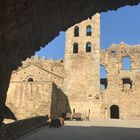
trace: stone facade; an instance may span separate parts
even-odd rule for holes
[[[109,10],[115,10],[121,7],[128,5],[132,6],[133,5],[137,5],[140,1],[140,0],[129,0],[125,1],[119,0],[110,1],[106,0],[102,1],[103,0],[75,0],[71,1],[67,0],[56,0],[50,1],[43,0],[37,1],[39,0],[31,1],[23,0],[19,1],[5,0],[1,0],[0,3],[0,62],[0,81],[1,85],[0,92],[0,115],[3,115],[5,108],[6,97],[12,71],[17,69],[21,65],[21,61],[25,60],[33,55],[34,55],[35,51],[39,50],[41,46],[44,47],[50,42],[57,36],[58,36],[60,31],[65,31],[71,26],[79,22],[88,18],[96,13],[106,12]]]
[[[100,111],[101,105],[100,89],[99,87],[100,83],[98,82],[100,79],[99,71],[100,69],[100,14],[97,14],[91,18],[76,25],[71,28],[69,28],[66,34],[66,46],[64,63],[65,63],[64,67],[65,69],[64,90],[64,91],[67,95],[70,103],[72,113],[73,112],[78,112],[76,111],[82,112],[84,116],[88,114],[90,112],[92,112],[91,117],[94,117],[99,118],[101,115],[101,109]],[[93,31],[91,36],[87,36],[86,33],[86,27],[91,26]],[[88,42],[92,44],[91,52],[86,53],[86,45]],[[78,53],[73,53],[73,48],[76,43],[78,44]],[[75,37],[74,34],[75,27],[79,28],[79,36]]]
[[[139,56],[140,45],[130,46],[123,43],[123,42],[117,45],[113,44],[110,48],[103,50],[100,49],[100,14],[96,14],[91,18],[73,26],[74,27],[69,28],[66,34],[66,46],[64,64],[65,75],[64,82],[64,92],[68,97],[71,110],[72,113],[78,112],[82,113],[83,117],[88,116],[91,118],[109,118],[132,119],[140,119],[140,106],[139,101],[140,97],[139,92],[139,69],[140,65],[138,60],[140,55]],[[122,68],[122,57],[130,58],[130,62],[131,68],[127,70]],[[101,78],[100,71],[101,65],[106,69],[107,77],[105,78]],[[91,34],[88,35],[86,30],[89,25],[91,26]],[[100,89],[102,84],[105,86],[104,90]],[[87,47],[87,43],[92,44]],[[90,49],[86,48],[90,46]]]
[[[132,119],[140,119],[140,105],[139,101],[140,97],[139,91],[140,75],[139,69],[140,67],[139,56],[140,50],[140,46],[130,46],[126,44],[122,43],[117,45],[113,44],[110,48],[103,50],[100,49],[100,14],[96,14],[85,21],[75,25],[67,30],[66,35],[66,43],[65,56],[64,60],[57,61],[51,60],[45,60],[45,58],[39,59],[37,57],[24,61],[22,67],[12,73],[10,85],[7,95],[7,105],[15,115],[17,119],[22,119],[32,117],[34,116],[47,115],[54,117],[62,116],[62,113],[81,113],[83,118],[86,118],[88,116],[91,118],[109,118]],[[122,58],[125,57],[130,58],[131,68],[128,70],[123,69],[122,64]],[[101,78],[100,71],[100,66],[104,66],[106,68],[107,76],[106,78]],[[101,84],[105,87],[102,91],[100,87]]]
[[[139,90],[140,84],[140,57],[140,46],[138,45],[131,46],[126,44],[122,43],[118,45],[114,44],[109,48],[105,50],[101,50],[100,55],[101,60],[100,64],[104,65],[106,67],[108,84],[106,90],[105,90],[101,93],[103,102],[102,105],[102,112],[108,111],[105,113],[107,114],[103,114],[105,118],[109,118],[110,116],[110,108],[112,105],[116,105],[119,107],[120,117],[122,119],[140,119],[140,101],[139,103],[140,97],[140,93],[139,95],[140,89]],[[123,69],[123,65],[122,60],[125,57],[129,57],[131,66],[130,69]]]
[[[39,59],[37,56],[31,59],[27,59],[25,62],[24,60],[22,67],[12,73],[11,80],[7,95],[7,101],[6,103],[7,105],[15,115],[18,120],[37,116],[43,116],[48,115],[52,117],[54,117],[61,114],[64,110],[65,105],[63,105],[63,104],[67,98],[66,97],[63,93],[61,89],[62,89],[63,79],[64,81],[63,74],[63,67],[63,62],[62,60],[58,61],[54,61],[52,60],[46,61],[45,58]]]

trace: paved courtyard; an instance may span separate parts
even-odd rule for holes
[[[139,121],[133,120],[135,121],[117,120],[93,120],[91,121],[66,121],[64,126],[60,128],[53,128],[43,127],[33,131],[18,139],[19,140],[140,140],[140,119]]]

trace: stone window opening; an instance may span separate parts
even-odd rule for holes
[[[74,43],[73,46],[73,53],[78,53],[78,43]]]
[[[101,64],[100,67],[100,91],[104,91],[107,87],[108,86],[107,73],[105,66]]]
[[[79,35],[79,26],[75,26],[74,31],[74,37],[78,37]]]
[[[88,36],[92,36],[92,29],[91,25],[88,25],[86,28],[86,35]]]
[[[34,82],[34,79],[31,77],[30,76],[27,80],[27,82]]]
[[[113,54],[116,54],[116,52],[117,51],[113,50],[112,49],[111,54],[115,55]]]
[[[128,91],[132,89],[132,80],[129,78],[123,78],[122,81],[123,87],[123,91]]]
[[[86,45],[86,51],[87,53],[91,52],[92,46],[90,42],[87,42]]]
[[[131,70],[131,58],[129,56],[126,56],[122,57],[122,70]]]

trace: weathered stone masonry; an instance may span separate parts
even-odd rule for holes
[[[65,0],[39,0],[41,1],[35,0],[13,0],[15,1],[9,0],[1,0],[0,3],[0,70],[1,68],[0,75],[0,81],[1,85],[0,92],[0,115],[3,115],[5,111],[6,94],[8,89],[11,75],[12,71],[17,69],[21,65],[21,61],[32,56],[37,51],[40,49],[40,46],[44,46],[54,39],[58,35],[60,31],[65,31],[71,26],[79,22],[88,18],[96,13],[105,12],[109,10],[116,10],[121,7],[128,5],[137,5],[140,1],[140,0],[115,0],[111,1],[105,0],[104,1],[100,0],[71,0],[73,1]]]
[[[140,119],[140,101],[139,103],[140,95],[140,88],[139,90],[140,84],[140,57],[140,46],[138,45],[130,46],[126,44],[122,43],[118,45],[114,44],[109,48],[100,52],[101,56],[101,64],[102,64],[106,67],[107,73],[107,77],[108,85],[106,89],[101,93],[103,98],[102,111],[105,112],[104,110],[107,109],[107,112],[105,118],[109,118],[110,116],[110,109],[111,105],[117,105],[119,108],[120,114],[120,118],[123,119]],[[129,57],[130,58],[131,68],[128,70],[123,69],[122,63],[122,59],[125,57]],[[123,82],[123,79],[126,79],[126,82]]]
[[[58,61],[48,60],[46,62],[45,58],[39,59],[36,57],[32,59],[27,59],[19,69],[13,72],[11,79],[10,85],[7,96],[7,105],[12,111],[16,115],[17,119],[22,119],[40,115],[48,115],[53,117],[57,117],[67,112],[74,113],[82,113],[82,117],[90,116],[90,118],[109,118],[132,119],[140,119],[140,105],[139,101],[140,97],[139,91],[140,81],[140,46],[138,45],[130,46],[124,43],[118,44],[114,44],[109,48],[104,50],[100,50],[100,14],[95,14],[94,16],[80,23],[75,25],[67,30],[66,37],[66,45],[64,63],[63,60]],[[130,69],[123,69],[123,58],[130,58]],[[101,80],[100,71],[100,67],[101,65],[105,67],[107,73],[107,77]],[[100,84],[106,85],[102,91],[100,88]]]
[[[22,66],[18,70],[14,71],[12,75],[10,84],[7,95],[7,105],[12,111],[15,115],[17,119],[23,119],[38,116],[43,116],[48,115],[52,117],[56,116],[61,114],[64,110],[65,105],[63,105],[64,101],[63,102],[64,98],[66,101],[66,97],[60,89],[61,87],[62,89],[63,79],[63,65],[62,60],[58,61],[51,61],[53,60],[46,61],[45,58],[39,59],[36,56],[35,58],[24,61]]]
[[[100,54],[99,56],[100,50],[100,14],[97,14],[91,18],[76,25],[71,28],[69,28],[66,34],[66,46],[64,64],[65,71],[64,88],[64,92],[68,97],[70,104],[72,113],[73,112],[82,112],[84,117],[85,116],[90,112],[92,112],[91,117],[94,117],[99,118],[101,115],[101,101],[99,84],[100,77],[99,73],[100,65]],[[74,31],[76,26],[79,27],[79,36],[74,36]],[[87,42],[91,44],[91,52],[86,52],[86,47]],[[78,46],[78,51],[77,53],[73,53],[74,46],[77,42]],[[93,30],[91,35],[86,35],[86,30]],[[92,29],[86,29],[91,26]]]
[[[139,101],[140,97],[139,90],[140,83],[139,78],[139,72],[140,64],[139,60],[140,46],[138,45],[134,46],[130,46],[123,43],[116,45],[114,44],[109,48],[105,50],[100,50],[100,15],[96,13],[93,17],[74,26],[68,29],[66,36],[66,46],[64,64],[65,71],[64,86],[64,92],[68,97],[72,113],[77,112],[81,112],[84,117],[88,115],[92,118],[109,118],[132,119],[140,119],[140,106]],[[130,70],[123,69],[123,58],[130,58]],[[105,66],[107,74],[107,78],[100,79],[100,66]],[[100,90],[100,85],[102,81],[105,86],[104,90]],[[87,28],[91,25],[91,29]]]

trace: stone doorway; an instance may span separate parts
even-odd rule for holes
[[[110,108],[110,118],[113,119],[119,119],[119,107],[116,105],[112,105]]]

